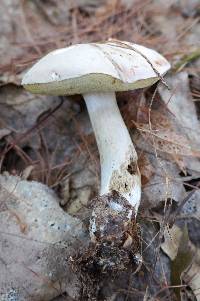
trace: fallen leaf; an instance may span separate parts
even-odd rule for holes
[[[0,212],[1,227],[0,232],[0,300],[12,300],[7,297],[17,293],[16,300],[28,300],[31,294],[33,299],[49,300],[66,290],[71,294],[78,294],[78,290],[75,287],[77,283],[76,277],[73,273],[67,260],[68,256],[72,256],[80,244],[84,245],[85,240],[81,221],[72,217],[63,211],[59,205],[59,200],[53,191],[41,183],[22,180],[21,178],[8,175],[0,175],[0,205],[5,204],[4,210]]]
[[[160,128],[160,127],[159,123],[156,127],[150,128],[149,124],[143,124],[134,122],[135,125],[140,132],[144,139],[149,142],[149,143],[155,150],[167,153],[172,155],[187,156],[196,157],[200,157],[200,151],[197,150],[192,148],[191,143],[188,138],[179,134],[177,134],[174,130],[170,129],[166,129]]]
[[[141,173],[141,178],[142,186],[144,186],[150,181],[152,177],[155,173],[155,171],[147,156],[143,153],[138,159],[138,163],[139,169]]]
[[[161,245],[162,250],[169,256],[171,260],[174,260],[176,258],[180,242],[182,234],[182,232],[180,228],[174,224],[172,228],[166,227],[165,226],[164,235],[164,241]]]
[[[12,131],[6,128],[2,128],[4,129],[0,129],[0,139],[1,139],[6,136],[10,134],[11,132]]]
[[[183,272],[188,268],[192,261],[193,255],[193,253],[189,247],[189,239],[187,226],[185,225],[181,236],[177,254],[174,260],[172,261],[171,266],[171,285],[175,286],[174,291],[178,300],[181,300],[180,291],[180,285],[182,284],[181,277]]]
[[[142,193],[142,206],[150,208],[155,207],[161,202],[170,199],[178,202],[185,197],[185,189],[183,185],[181,176],[179,175],[180,171],[176,164],[171,161],[165,160],[161,157],[157,158],[155,155],[146,153],[145,153],[151,165],[151,170],[154,171],[148,179],[148,182],[143,186]]]
[[[187,273],[183,273],[182,279],[192,290],[195,296],[197,301],[200,301],[200,249],[196,249],[195,253],[195,257],[190,267],[186,272]]]
[[[182,72],[174,75],[170,75],[167,80],[172,89],[168,91],[160,85],[159,88],[159,92],[163,101],[165,105],[174,116],[177,122],[182,129],[182,130],[189,141],[189,145],[191,145],[191,149],[198,150],[200,149],[200,142],[199,138],[200,132],[200,125],[195,106],[190,89],[189,80],[187,72]],[[184,165],[190,170],[193,175],[196,170],[198,172],[200,169],[200,162],[195,158],[190,158],[184,157]]]

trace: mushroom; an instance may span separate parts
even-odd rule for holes
[[[155,51],[140,45],[114,40],[110,40],[102,43],[76,44],[66,48],[59,49],[49,53],[35,64],[25,75],[22,81],[22,85],[29,91],[33,93],[53,95],[67,95],[82,94],[86,104],[96,139],[100,155],[101,171],[101,184],[100,195],[104,195],[115,191],[125,198],[134,209],[137,212],[141,196],[141,185],[140,174],[137,163],[137,155],[133,144],[126,126],[123,120],[117,105],[115,91],[126,91],[149,86],[158,81],[170,68],[170,64],[165,58]],[[112,204],[114,210],[119,211],[119,206],[115,203]]]

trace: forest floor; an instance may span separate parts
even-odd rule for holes
[[[86,108],[80,96],[72,97],[54,97],[33,95],[25,91],[20,83],[25,72],[32,64],[49,51],[76,43],[101,41],[113,38],[136,43],[155,49],[168,59],[172,67],[165,78],[170,90],[160,82],[150,88],[121,93],[117,93],[118,104],[137,150],[142,178],[142,199],[137,221],[141,224],[141,247],[142,261],[137,271],[128,271],[119,275],[111,281],[102,282],[99,300],[200,300],[200,129],[200,5],[198,0],[139,0],[115,0],[39,1],[1,0],[0,19],[0,128],[0,163],[1,172],[25,177],[30,181],[38,181],[53,189],[61,200],[61,204],[65,211],[83,221],[90,215],[89,201],[98,194],[100,168],[98,151]],[[68,296],[62,294],[56,301],[71,300]]]

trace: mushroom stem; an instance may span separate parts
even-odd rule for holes
[[[85,100],[96,139],[100,155],[101,171],[101,188],[100,193],[101,195],[116,191],[126,198],[130,204],[134,207],[136,212],[140,203],[141,189],[140,173],[137,164],[137,155],[128,131],[120,113],[116,100],[115,93],[111,92],[112,93],[96,93],[84,94],[83,96]]]

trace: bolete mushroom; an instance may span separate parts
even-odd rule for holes
[[[94,131],[100,155],[101,171],[101,186],[100,195],[104,195],[113,191],[117,192],[126,199],[136,212],[140,203],[141,193],[141,185],[140,174],[137,163],[137,155],[128,131],[117,106],[115,92],[118,91],[126,91],[149,86],[153,84],[161,78],[169,69],[170,65],[164,57],[155,51],[140,45],[114,40],[110,40],[102,43],[76,44],[66,48],[56,50],[48,54],[36,63],[26,74],[23,79],[22,84],[27,90],[33,93],[53,95],[67,95],[82,94],[86,104]],[[113,205],[117,211],[120,207],[113,203]]]

